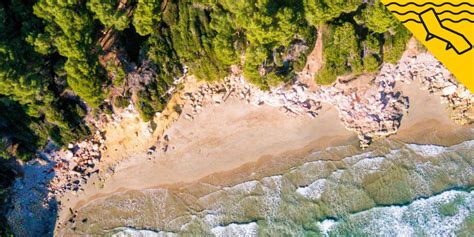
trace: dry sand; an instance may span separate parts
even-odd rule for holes
[[[325,104],[320,114],[315,120],[305,116],[289,117],[275,107],[250,105],[242,102],[230,100],[219,106],[206,106],[193,122],[185,119],[181,116],[166,132],[170,139],[168,153],[157,152],[151,155],[146,154],[149,145],[156,141],[156,135],[147,135],[135,137],[144,139],[148,141],[132,141],[133,145],[121,153],[121,157],[130,156],[115,168],[115,173],[103,183],[103,187],[99,188],[97,177],[93,177],[78,196],[69,193],[61,199],[64,209],[59,213],[58,223],[64,223],[70,215],[69,208],[77,209],[98,198],[104,197],[113,193],[140,189],[155,188],[159,186],[189,183],[217,173],[230,173],[234,170],[241,169],[247,165],[264,162],[271,164],[272,157],[291,156],[297,156],[321,148],[353,143],[356,141],[356,134],[346,129],[341,122],[336,109]],[[420,89],[420,83],[416,81],[411,84],[402,84],[403,92],[410,100],[409,114],[404,117],[399,132],[391,138],[411,143],[439,144],[443,145],[469,139],[474,139],[472,126],[460,126],[449,120],[449,113],[441,103],[439,96]],[[140,122],[131,118],[122,122],[135,129],[125,127],[119,132],[113,129],[114,137],[130,136],[145,129]],[[117,140],[109,140],[107,142],[117,142]],[[117,154],[122,152],[113,150]]]
[[[422,85],[419,80],[415,80],[412,84],[404,83],[398,83],[399,88],[402,90],[404,95],[409,97],[409,102],[410,106],[408,114],[404,115],[398,133],[390,138],[394,139],[398,139],[406,143],[427,144],[435,144],[449,146],[459,143],[468,139],[473,139],[472,136],[474,126],[470,125],[460,126],[450,119],[450,112],[446,104],[442,104],[439,92],[431,94],[426,90],[422,89]]]
[[[248,163],[255,162],[262,158],[266,158],[290,152],[298,152],[317,147],[335,146],[344,142],[357,140],[355,134],[347,130],[339,120],[337,110],[326,105],[323,109],[321,115],[314,119],[307,116],[302,116],[295,118],[289,117],[276,108],[268,106],[256,106],[237,101],[230,100],[223,105],[219,106],[207,106],[195,120],[190,121],[180,117],[167,132],[170,139],[168,153],[157,152],[152,155],[146,155],[147,147],[142,147],[142,152],[138,151],[136,141],[131,148],[135,153],[128,159],[120,163],[115,169],[115,173],[103,183],[103,188],[97,187],[98,180],[94,176],[84,188],[84,192],[80,192],[78,196],[71,194],[66,194],[61,201],[64,208],[59,214],[59,222],[64,223],[70,214],[69,207],[76,209],[97,198],[117,192],[133,189],[143,189],[166,185],[191,182],[218,172],[224,172],[236,169]],[[127,132],[133,136],[135,132],[127,129],[118,134],[123,135]],[[142,130],[141,126],[134,126],[138,130]],[[130,154],[129,150],[123,154]]]

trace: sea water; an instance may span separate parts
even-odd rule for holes
[[[364,152],[352,146],[335,147],[313,152],[305,157],[304,161],[288,169],[264,177],[248,178],[229,185],[202,182],[171,189],[156,189],[126,192],[95,201],[79,210],[76,223],[67,227],[67,233],[118,236],[293,236],[368,235],[397,236],[422,235],[453,235],[463,233],[471,236],[474,223],[474,193],[472,189],[474,182],[473,164],[474,150],[474,141],[468,141],[450,147],[409,144],[388,140],[381,140]]]

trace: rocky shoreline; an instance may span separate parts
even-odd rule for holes
[[[56,163],[51,171],[55,173],[55,176],[49,184],[50,190],[50,195],[53,195],[57,197],[62,195],[66,192],[72,192],[76,193],[82,190],[80,185],[87,183],[89,178],[93,175],[100,172],[96,164],[100,162],[101,158],[101,152],[106,149],[104,142],[105,137],[103,133],[97,131],[92,138],[76,144],[69,144],[67,150],[61,150],[50,154],[49,159]]]
[[[333,105],[339,112],[339,117],[346,128],[357,133],[362,148],[367,147],[374,139],[386,137],[397,132],[403,117],[410,105],[409,99],[397,85],[399,83],[409,83],[419,79],[429,92],[441,92],[443,101],[452,109],[451,119],[461,124],[467,124],[474,121],[474,97],[466,88],[455,81],[450,73],[432,55],[423,53],[413,56],[406,56],[396,65],[385,64],[377,75],[362,75],[350,80],[340,80],[332,86],[325,87],[305,84],[303,80],[306,75],[300,74],[298,79],[291,85],[285,85],[268,91],[264,91],[246,82],[242,76],[236,75],[231,76],[218,83],[201,83],[197,88],[181,93],[181,114],[185,119],[192,120],[198,116],[204,106],[219,106],[231,98],[257,106],[266,105],[276,107],[289,116],[309,116],[313,118],[320,114],[323,103]],[[43,203],[51,203],[59,199],[66,193],[72,192],[76,195],[82,191],[81,186],[87,183],[90,177],[104,171],[99,169],[102,157],[102,152],[106,150],[106,134],[99,129],[90,139],[74,144],[70,144],[67,149],[56,151],[52,150],[40,153],[40,161],[34,160],[26,164],[26,169],[41,170],[35,175],[17,179],[16,187],[34,187],[42,185],[40,198],[44,198]],[[22,216],[44,216],[54,212],[43,210],[30,204],[38,200],[38,196],[28,196],[26,188],[15,188],[17,202],[10,214],[10,221],[20,221]],[[149,154],[159,150],[165,152],[168,148],[168,135],[160,136],[156,146],[150,147]],[[122,115],[118,114],[111,117],[109,122],[120,122]],[[122,113],[134,113],[132,105]],[[61,202],[56,206],[47,204],[48,208],[61,208]],[[98,127],[104,127],[101,121]]]
[[[257,106],[265,104],[281,108],[282,111],[290,116],[295,116],[306,114],[312,117],[316,117],[322,107],[321,103],[328,103],[334,106],[339,110],[341,120],[347,128],[356,132],[361,142],[361,147],[367,147],[374,139],[395,134],[400,126],[401,120],[409,105],[409,99],[396,87],[396,83],[410,83],[419,78],[424,86],[432,93],[441,91],[443,101],[453,110],[452,117],[455,121],[461,124],[466,124],[474,121],[473,95],[462,85],[456,82],[451,73],[438,61],[432,55],[424,53],[416,56],[405,56],[397,65],[385,64],[377,75],[364,75],[351,81],[340,81],[329,87],[320,86],[315,90],[309,90],[310,86],[298,79],[290,86],[282,86],[269,91],[263,91],[247,82],[242,76],[235,75],[225,79],[223,83],[206,83],[200,86],[196,92],[188,92],[182,97],[191,105],[192,110],[184,113],[185,118],[191,120],[198,115],[203,106],[210,104],[218,105],[232,97]],[[353,81],[364,80],[365,84],[355,86]]]
[[[341,120],[346,128],[357,133],[362,148],[367,147],[374,139],[386,137],[396,133],[401,124],[402,118],[409,108],[409,98],[404,96],[402,91],[397,87],[397,83],[411,83],[418,78],[430,93],[442,92],[442,101],[452,109],[451,118],[459,124],[467,124],[474,121],[474,96],[462,85],[456,82],[451,73],[437,60],[432,55],[424,53],[414,56],[405,56],[397,65],[385,64],[377,75],[365,75],[350,81],[340,81],[329,87],[320,86],[312,90],[310,86],[298,79],[290,86],[282,86],[269,91],[264,91],[247,82],[242,76],[236,75],[225,78],[223,82],[215,83],[204,83],[195,90],[183,93],[182,98],[185,103],[190,105],[191,111],[183,111],[181,117],[191,120],[198,116],[203,107],[211,105],[218,106],[230,98],[237,99],[256,106],[267,105],[280,108],[281,111],[289,116],[298,116],[307,115],[313,118],[319,115],[323,103],[331,104],[338,109]],[[75,144],[70,144],[68,150],[61,150],[50,154],[50,159],[56,163],[54,170],[56,175],[50,184],[50,196],[62,195],[67,191],[78,192],[82,183],[86,183],[92,174],[101,172],[96,165],[101,160],[101,152],[106,149],[104,133],[97,131],[91,139]],[[149,153],[168,150],[168,136],[164,135],[155,146],[149,148]],[[113,115],[112,120],[116,122],[121,120],[121,115]],[[133,113],[133,108],[128,108],[123,113]],[[364,82],[355,85],[360,79]]]

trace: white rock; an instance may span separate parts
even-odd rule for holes
[[[65,154],[64,158],[68,160],[69,160],[73,158],[73,153],[72,152],[68,150],[68,151],[65,152]]]
[[[446,87],[442,89],[442,93],[445,95],[450,95],[455,93],[457,89],[456,85],[452,85],[447,87]]]

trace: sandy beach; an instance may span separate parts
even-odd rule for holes
[[[462,142],[472,135],[472,129],[467,129],[468,127],[472,128],[472,126],[461,126],[455,123],[449,116],[450,112],[446,104],[442,104],[439,93],[430,93],[426,90],[422,89],[422,85],[418,80],[410,84],[406,83],[399,83],[399,87],[403,91],[404,95],[409,97],[410,101],[410,108],[408,114],[405,115],[402,121],[401,126],[397,134],[390,138],[402,140],[407,143],[428,144],[436,144],[448,146]]]
[[[121,1],[69,1],[59,4],[45,0],[0,3],[2,33],[0,71],[0,115],[0,236],[6,236],[303,236],[391,235],[462,236],[472,233],[474,205],[474,89],[462,83],[466,75],[450,67],[449,60],[464,64],[469,61],[457,57],[471,50],[466,39],[467,18],[449,19],[441,14],[459,15],[467,11],[455,12],[444,9],[446,4],[456,8],[470,3],[417,4],[409,2],[394,10],[392,4],[370,1],[327,2],[313,1],[292,2],[284,1]],[[446,32],[456,34],[458,42],[430,29],[428,20],[435,19]],[[424,26],[427,36],[420,38],[413,25]],[[444,47],[433,51],[433,46]]]
[[[70,214],[69,208],[76,210],[99,198],[105,197],[115,193],[130,190],[139,190],[188,183],[219,173],[232,174],[232,170],[243,169],[259,163],[271,163],[273,159],[284,157],[296,157],[321,148],[357,143],[357,138],[355,133],[346,129],[339,118],[338,111],[332,106],[325,104],[319,116],[313,119],[308,116],[291,117],[274,107],[250,105],[237,100],[231,100],[220,106],[209,105],[204,108],[201,114],[192,121],[180,117],[166,132],[169,138],[169,149],[167,153],[159,152],[147,154],[148,147],[155,138],[151,135],[140,137],[149,141],[137,139],[131,148],[133,152],[123,151],[131,156],[115,167],[114,173],[99,186],[97,177],[92,178],[79,195],[67,194],[61,199],[64,208],[60,211],[58,223],[65,223]],[[449,112],[441,102],[439,94],[420,89],[422,84],[418,80],[410,84],[401,84],[402,91],[410,100],[410,108],[402,121],[402,125],[397,134],[390,138],[408,142],[445,145],[454,144],[465,140],[474,139],[473,126],[460,126],[449,119]],[[142,126],[133,126],[138,130],[144,130]],[[127,130],[127,134],[140,132]],[[131,123],[126,119],[123,123]]]
[[[94,183],[94,178],[84,187],[84,191],[77,196],[70,194],[65,195],[61,201],[65,207],[79,208],[95,199],[115,193],[133,189],[143,189],[166,185],[191,182],[216,173],[230,171],[246,164],[256,162],[262,158],[267,158],[287,153],[296,153],[307,152],[314,149],[338,145],[351,142],[357,142],[356,134],[347,130],[339,120],[337,110],[326,105],[321,115],[314,120],[307,116],[294,118],[289,117],[277,109],[269,106],[258,107],[237,101],[230,101],[224,105],[216,107],[212,106],[205,108],[198,118],[192,121],[181,118],[168,130],[167,134],[170,138],[170,151],[164,154],[158,152],[153,155],[146,155],[147,148],[135,154],[117,166],[113,175],[105,181],[102,188],[98,188]],[[70,213],[68,208],[64,208],[59,216],[59,222],[66,220]]]

